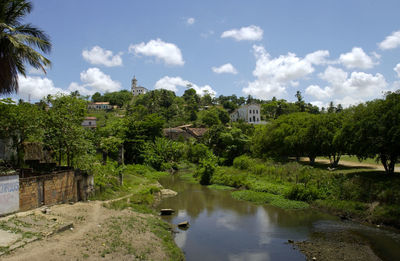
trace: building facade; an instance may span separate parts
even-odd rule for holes
[[[263,122],[261,122],[260,111],[260,105],[258,104],[247,104],[249,105],[244,105],[235,110],[234,112],[230,114],[230,117],[231,121],[235,121],[242,120],[245,122],[252,124],[259,124]]]
[[[108,102],[96,102],[88,104],[88,109],[95,110],[109,110],[113,108],[113,106]]]
[[[141,94],[144,94],[148,92],[148,88],[147,90],[146,88],[142,86],[138,86],[137,83],[137,81],[135,77],[132,80],[131,87],[131,91],[133,95],[133,96],[137,96]]]
[[[97,122],[96,124],[97,118],[95,117],[85,117],[85,118],[81,125],[84,127],[91,128],[96,128],[97,126]]]

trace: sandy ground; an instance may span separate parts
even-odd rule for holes
[[[40,260],[112,260],[164,260],[167,258],[162,248],[160,239],[151,232],[147,223],[148,215],[135,212],[128,210],[119,211],[113,210],[103,207],[103,202],[97,201],[91,202],[79,202],[73,205],[65,204],[52,206],[51,211],[52,215],[60,216],[68,220],[73,220],[74,228],[28,244],[21,248],[14,250],[10,254],[2,256],[0,259],[8,261],[14,260],[16,261],[27,260],[31,261]]]
[[[384,171],[384,169],[383,165],[379,164],[373,164],[360,162],[356,162],[340,160],[339,163],[339,165],[350,167],[368,168],[370,169]],[[316,159],[315,162],[320,163],[328,164],[331,162],[327,159]],[[395,167],[395,172],[400,173],[400,167]],[[309,161],[309,159],[307,158],[303,158],[302,156],[301,161]]]

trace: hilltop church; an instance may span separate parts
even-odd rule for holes
[[[137,96],[141,94],[144,94],[148,92],[148,89],[144,88],[146,87],[141,86],[137,86],[137,81],[135,77],[135,75],[132,80],[131,87],[131,91],[133,95],[133,96]]]

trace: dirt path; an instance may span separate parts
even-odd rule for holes
[[[360,162],[356,162],[340,160],[338,164],[342,166],[351,167],[366,168],[375,170],[384,171],[384,167],[382,165],[378,164],[373,164]],[[328,164],[331,162],[327,159],[316,159],[315,162],[319,163]],[[310,160],[307,158],[301,158],[301,162],[302,161],[308,162]],[[395,172],[400,172],[400,167],[396,167],[395,170]]]
[[[8,255],[1,257],[1,260],[14,261],[28,260],[30,261],[41,260],[96,260],[100,259],[107,260],[136,260],[145,257],[152,260],[164,260],[166,257],[161,247],[160,239],[153,234],[148,228],[146,221],[150,215],[141,214],[129,210],[117,211],[103,207],[104,202],[96,201],[92,202],[79,202],[73,205],[64,204],[51,207],[51,211],[52,215],[60,216],[68,220],[73,220],[75,228],[31,243],[22,248],[17,249]]]

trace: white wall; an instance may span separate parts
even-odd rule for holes
[[[19,210],[19,176],[17,175],[14,175],[10,176],[0,176],[0,215],[1,215],[14,212]]]

